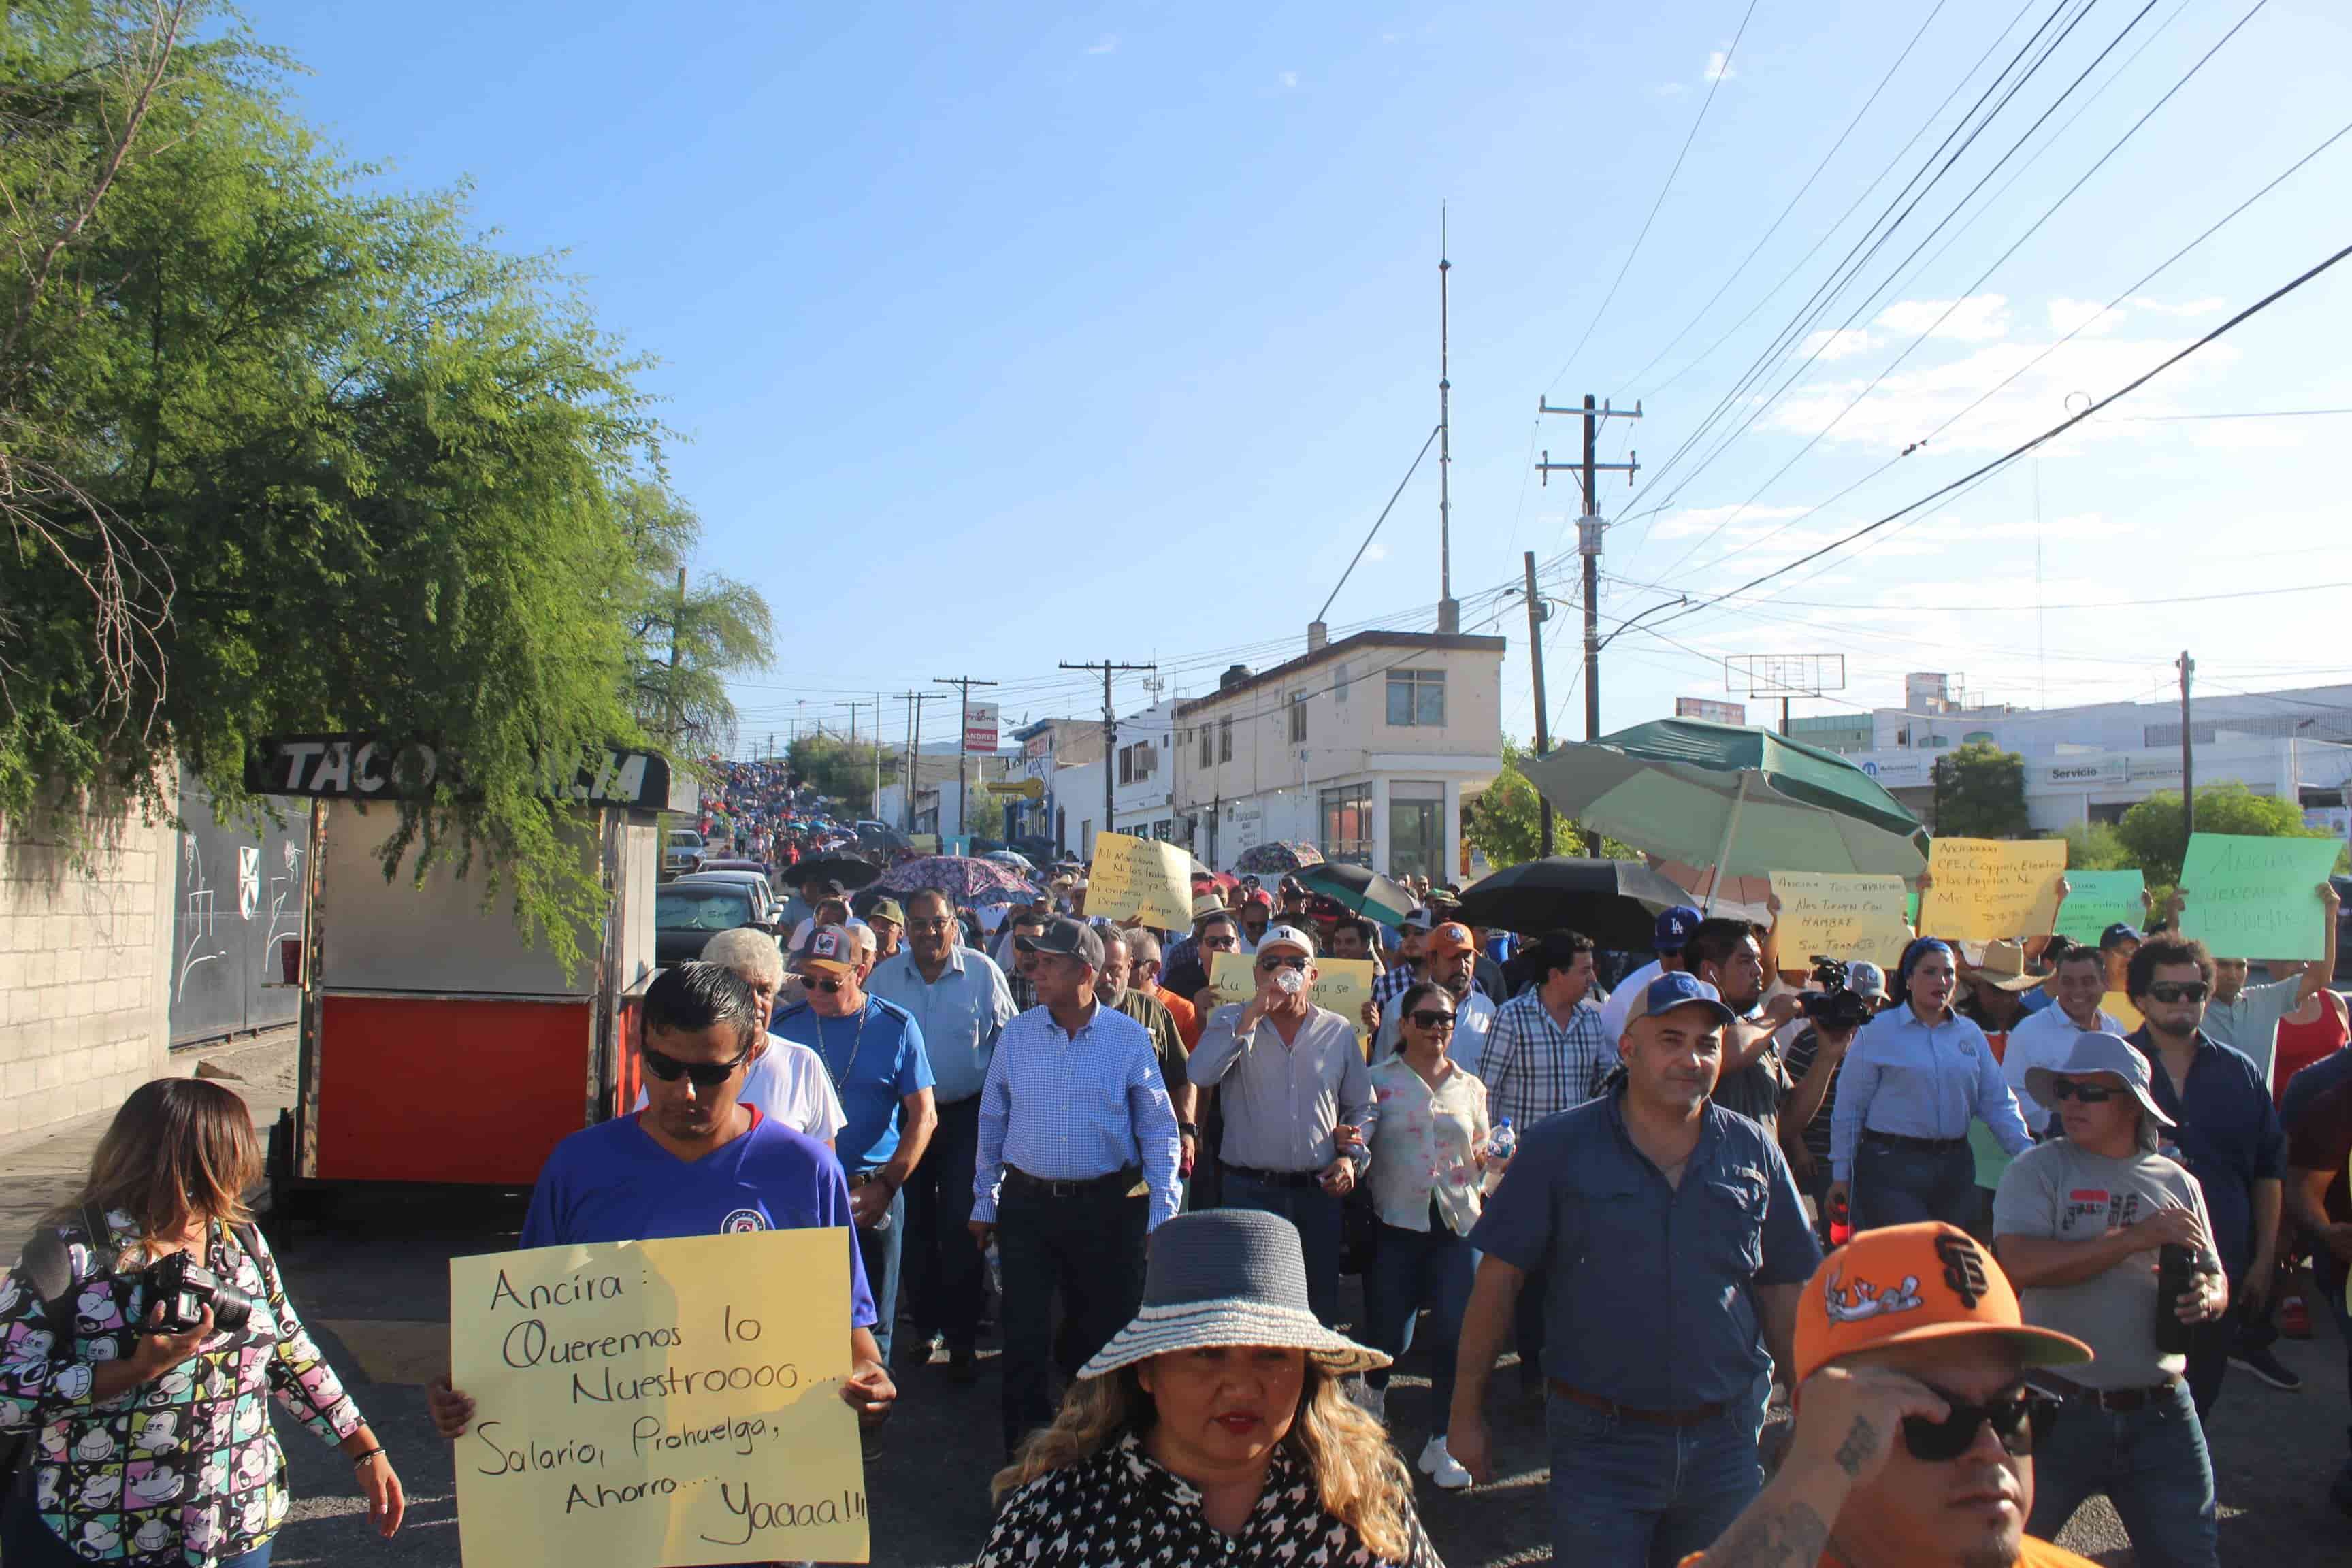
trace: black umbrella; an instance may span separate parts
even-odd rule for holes
[[[837,856],[802,860],[782,873],[795,889],[811,881],[836,881],[846,891],[854,891],[871,884],[880,874],[879,868],[854,857]]]
[[[1509,931],[1532,936],[1560,926],[1575,930],[1606,950],[1648,952],[1654,939],[1655,916],[1664,909],[1694,901],[1685,890],[1643,863],[1556,856],[1508,867],[1475,883],[1460,895],[1459,918],[1473,925]]]

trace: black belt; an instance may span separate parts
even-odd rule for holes
[[[1646,1410],[1623,1406],[1604,1397],[1580,1390],[1556,1378],[1549,1378],[1548,1383],[1552,1394],[1566,1401],[1606,1413],[1617,1420],[1674,1427],[1685,1427],[1698,1425],[1720,1415],[1726,1407],[1719,1402],[1675,1410]]]
[[[1227,1162],[1221,1162],[1226,1171],[1266,1185],[1288,1188],[1316,1187],[1321,1184],[1321,1171],[1273,1171],[1249,1167]]]
[[[1925,1138],[1865,1129],[1862,1136],[1864,1141],[1874,1141],[1898,1148],[1941,1152],[1965,1146],[1969,1142],[1965,1136],[1948,1139]]]
[[[1095,1177],[1056,1181],[1036,1177],[1008,1164],[1004,1169],[1003,1191],[1008,1194],[1015,1193],[1051,1198],[1067,1198],[1099,1194],[1108,1189],[1129,1190],[1141,1178],[1139,1168],[1132,1166]]]
[[[2045,1379],[2050,1390],[2067,1402],[2091,1405],[2110,1412],[2127,1412],[2139,1410],[2158,1402],[2170,1400],[2179,1385],[2179,1379],[2168,1379],[2157,1384],[2109,1389],[2095,1389],[2055,1376],[2050,1376]]]

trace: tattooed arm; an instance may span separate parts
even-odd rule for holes
[[[1787,1457],[1777,1475],[1717,1542],[1705,1552],[1700,1568],[1810,1568],[1821,1560],[1847,1496],[1877,1476],[1906,1415],[1939,1419],[1947,1413],[1943,1402],[1924,1385],[1887,1370],[1831,1367],[1816,1372],[1800,1390],[1796,1426]]]

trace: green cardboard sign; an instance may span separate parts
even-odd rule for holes
[[[2323,904],[2316,890],[2333,869],[2341,847],[2336,839],[2241,837],[2199,833],[2191,835],[2179,881],[2185,899],[2181,918],[2182,934],[2203,942],[2214,955],[2225,958],[2310,960],[2324,952]]]
[[[2117,871],[2067,871],[2066,876],[2069,890],[2062,905],[2054,933],[2084,945],[2097,946],[2105,929],[2118,922],[2139,928],[2146,917],[2144,876],[2138,869]]]

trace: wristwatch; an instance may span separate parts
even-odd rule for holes
[[[1180,1121],[1178,1125],[1180,1135],[1195,1137],[1199,1136],[1199,1129],[1196,1123]]]

